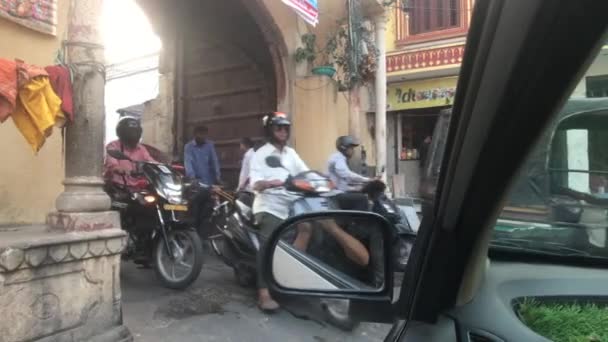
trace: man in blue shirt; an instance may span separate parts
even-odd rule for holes
[[[184,160],[186,172],[186,176],[190,178],[196,179],[208,185],[220,184],[220,166],[213,142],[208,139],[208,128],[205,126],[197,126],[194,131],[194,139],[185,145],[184,154]]]

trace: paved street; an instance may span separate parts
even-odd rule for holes
[[[261,313],[255,305],[254,290],[241,288],[234,282],[232,270],[213,257],[208,256],[201,275],[196,283],[186,291],[174,291],[161,287],[152,269],[140,269],[131,263],[123,263],[122,270],[123,310],[125,323],[130,329],[137,341],[153,342],[160,341],[309,341],[317,342],[330,341],[381,341],[390,329],[390,325],[378,324],[362,324],[352,332],[345,332],[317,320],[320,313],[312,301],[300,302],[294,301],[282,302],[285,308],[278,313],[268,316]]]

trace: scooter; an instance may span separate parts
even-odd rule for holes
[[[157,275],[165,287],[176,289],[184,289],[194,282],[201,272],[203,261],[202,242],[197,232],[190,228],[187,222],[187,206],[183,198],[183,188],[182,177],[169,165],[157,163],[133,161],[119,150],[107,150],[108,155],[118,160],[127,160],[135,164],[136,170],[133,175],[140,177],[135,187],[112,183],[106,184],[106,189],[112,200],[112,208],[120,212],[122,228],[128,233],[127,245],[123,254],[123,258],[144,266],[153,265]]]
[[[210,237],[211,244],[214,251],[227,265],[233,268],[236,280],[242,286],[251,286],[255,284],[256,274],[256,258],[260,245],[252,212],[253,194],[244,192],[233,194],[220,191],[221,202],[214,208],[212,220],[219,233]],[[290,206],[289,210],[290,216],[317,211],[334,210],[339,208],[331,198],[342,192],[334,190],[331,182],[328,177],[316,171],[307,171],[286,179],[284,189],[299,196]],[[395,258],[396,262],[405,264],[415,236],[408,224],[405,216],[399,214],[399,208],[384,195],[385,186],[380,188],[382,193],[378,193],[378,184],[365,188],[372,203],[372,209],[376,206],[382,206],[384,213],[389,221],[400,224],[400,228],[396,228],[395,239],[398,253],[405,253]],[[329,301],[323,301],[322,307],[326,316],[326,320],[344,330],[351,330],[359,324],[352,320],[344,310],[344,303],[336,303]],[[283,168],[279,159],[271,156],[266,159],[266,163],[269,167],[278,168]]]
[[[242,192],[235,194],[219,191],[220,202],[213,210],[211,221],[218,233],[209,237],[212,248],[221,260],[233,269],[238,284],[242,286],[251,286],[255,284],[256,274],[256,260],[260,245],[258,233],[252,211],[252,206],[254,197],[253,193]],[[302,213],[315,211],[332,209],[332,204],[328,200],[332,195],[331,181],[327,177],[316,171],[307,171],[287,179],[283,188],[290,193],[296,195],[297,199],[290,205],[289,216],[295,216]],[[266,161],[267,165],[274,168],[283,167],[277,157],[268,157]]]

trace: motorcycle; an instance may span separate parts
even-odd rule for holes
[[[197,232],[189,227],[187,211],[188,207],[183,198],[184,185],[178,172],[168,165],[158,163],[134,161],[119,150],[107,150],[108,155],[118,160],[126,160],[135,164],[135,170],[131,175],[139,178],[137,184],[128,188],[126,184],[106,183],[106,189],[112,200],[112,208],[120,212],[122,228],[128,233],[127,245],[123,254],[123,259],[132,260],[137,264],[144,266],[152,264],[158,277],[165,287],[176,289],[184,289],[193,283],[198,277],[201,271],[203,262],[203,251],[202,242]]]

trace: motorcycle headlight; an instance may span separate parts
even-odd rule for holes
[[[177,195],[173,196],[168,196],[167,201],[171,204],[181,204],[182,202],[182,196],[180,195]]]
[[[178,191],[166,188],[165,188],[161,190],[163,191],[159,191],[159,194],[165,198],[170,204],[182,204],[183,200],[182,193],[182,191]]]

